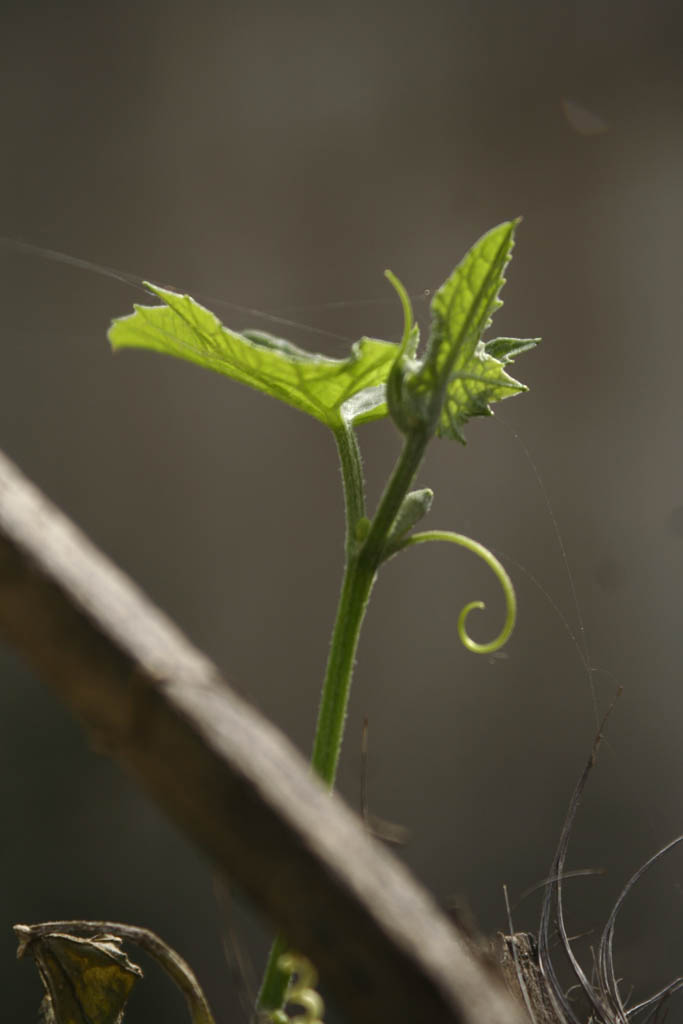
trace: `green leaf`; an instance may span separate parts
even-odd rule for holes
[[[178,357],[215,371],[279,399],[333,428],[343,419],[349,422],[363,422],[382,417],[387,413],[383,385],[396,355],[397,345],[365,337],[354,344],[348,359],[334,359],[308,352],[287,341],[260,331],[237,333],[227,328],[210,312],[190,297],[146,283],[150,291],[163,301],[163,306],[135,306],[135,313],[112,322],[108,335],[112,348],[143,348]]]
[[[447,380],[457,361],[463,362],[471,357],[484,332],[490,324],[493,312],[503,304],[498,296],[504,282],[503,273],[511,255],[517,222],[505,222],[487,233],[474,245],[450,276],[436,292],[432,301],[432,329],[425,358],[425,369],[429,368],[437,379]]]
[[[535,347],[541,340],[540,338],[530,339],[504,338],[496,338],[484,343],[486,354],[491,356],[499,360],[504,363],[512,362],[516,356]]]
[[[528,389],[506,373],[504,366],[521,352],[534,346],[537,340],[500,339],[484,344],[481,337],[490,324],[493,312],[501,305],[499,293],[505,280],[503,275],[513,247],[516,221],[510,221],[493,228],[476,243],[435,294],[432,303],[432,327],[424,359],[418,362],[399,355],[389,379],[388,392],[390,412],[402,430],[407,431],[420,427],[435,431],[439,436],[457,439],[464,443],[462,428],[471,417],[491,414],[489,403]]]
[[[366,422],[387,416],[386,391],[385,383],[366,388],[356,393],[342,403],[340,410],[342,416],[349,425]],[[388,371],[391,366],[386,366]]]
[[[529,389],[505,372],[503,362],[487,354],[484,343],[479,342],[472,356],[466,361],[458,361],[450,377],[437,429],[438,436],[455,439],[465,444],[462,427],[472,417],[493,415],[488,403],[501,400]]]

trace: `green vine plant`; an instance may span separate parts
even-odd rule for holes
[[[344,572],[320,703],[312,756],[312,768],[329,788],[334,787],[357,645],[370,594],[382,564],[414,544],[445,542],[461,546],[483,559],[501,583],[506,607],[504,623],[495,639],[478,643],[467,630],[471,611],[484,608],[482,601],[469,602],[460,613],[457,626],[460,639],[468,651],[493,653],[507,641],[514,627],[516,611],[515,590],[502,564],[483,545],[461,534],[442,530],[412,531],[432,506],[433,492],[427,488],[410,490],[430,442],[435,436],[465,443],[463,428],[472,417],[491,415],[490,404],[528,389],[507,373],[509,363],[540,340],[502,337],[483,341],[494,311],[502,304],[499,295],[512,251],[517,221],[501,223],[479,239],[432,297],[430,334],[423,351],[409,296],[396,275],[386,272],[403,308],[403,333],[399,344],[365,337],[354,344],[347,359],[335,359],[313,353],[263,331],[233,332],[191,297],[151,284],[145,285],[162,305],[136,305],[132,314],[114,321],[108,335],[113,349],[142,348],[181,358],[222,374],[283,401],[323,423],[334,435],[341,465],[346,513],[346,532]],[[356,426],[390,416],[403,436],[403,446],[373,516],[368,516],[364,478]],[[279,1024],[285,1018],[293,971],[286,940],[280,936],[273,945],[258,1000],[259,1014]]]

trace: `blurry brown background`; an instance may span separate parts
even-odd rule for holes
[[[683,13],[680,3],[580,2],[263,3],[129,5],[4,3],[0,24],[2,137],[0,234],[128,270],[200,295],[283,314],[319,331],[281,329],[296,342],[340,356],[362,332],[396,339],[401,312],[381,274],[389,265],[416,296],[439,284],[476,237],[503,218],[525,216],[495,332],[544,336],[543,346],[515,366],[532,391],[467,427],[468,447],[435,441],[420,480],[437,491],[430,525],[467,532],[501,552],[519,588],[520,623],[503,657],[479,658],[459,648],[454,625],[462,603],[483,596],[490,608],[471,628],[486,639],[499,627],[502,601],[486,569],[463,551],[421,548],[391,563],[380,577],[361,645],[340,778],[341,791],[357,807],[362,719],[370,719],[369,787],[372,811],[409,827],[413,840],[400,854],[443,903],[464,896],[486,930],[504,926],[502,883],[516,895],[546,874],[571,790],[590,748],[595,724],[589,678],[552,601],[588,650],[601,709],[625,687],[574,833],[570,867],[606,867],[608,876],[568,882],[569,926],[575,933],[601,924],[626,877],[651,853],[681,830],[683,517],[681,296]],[[239,688],[308,752],[342,565],[342,503],[333,440],[320,425],[255,393],[184,364],[140,352],[112,357],[104,336],[109,321],[145,296],[115,281],[1,247],[0,446],[175,618]],[[9,651],[2,651],[0,939],[5,1020],[35,1020],[40,985],[29,965],[15,965],[11,923],[63,917],[111,917],[154,927],[195,964],[221,1021],[241,1021],[220,945],[223,912],[216,907],[209,866],[109,762],[97,757],[61,707]],[[617,932],[617,971],[630,983],[652,987],[681,971],[681,857],[672,854],[632,894]],[[373,503],[400,443],[390,423],[360,431]],[[131,1001],[130,1022],[185,1020],[182,1001],[162,985],[140,988]],[[238,930],[259,972],[268,933],[237,897]],[[564,540],[585,632],[581,628],[549,511],[525,445],[542,479]],[[270,325],[229,306],[213,305],[231,327]],[[538,895],[516,910],[517,927],[535,926]]]

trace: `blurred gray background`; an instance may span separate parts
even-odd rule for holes
[[[340,791],[358,806],[362,721],[370,717],[369,788],[372,812],[407,826],[413,838],[399,854],[444,904],[465,900],[487,932],[504,926],[503,882],[515,897],[547,873],[572,787],[590,750],[595,727],[591,677],[601,710],[624,688],[574,832],[569,866],[607,868],[607,875],[567,883],[569,928],[576,933],[601,925],[627,875],[681,829],[683,519],[681,298],[683,9],[679,3],[425,1],[418,3],[170,3],[159,5],[4,3],[0,23],[2,140],[0,234],[129,271],[202,297],[232,327],[273,325],[236,307],[279,312],[300,326],[278,329],[298,343],[341,357],[362,333],[397,339],[401,309],[381,274],[389,266],[404,280],[426,325],[424,290],[436,287],[479,235],[502,219],[524,215],[495,334],[543,335],[543,345],[514,368],[532,390],[467,427],[468,447],[435,441],[420,480],[437,491],[430,525],[467,532],[499,551],[518,585],[519,627],[502,657],[476,657],[459,647],[454,627],[461,604],[482,596],[489,604],[471,630],[484,640],[498,629],[503,603],[485,567],[463,551],[419,548],[390,563],[380,577],[362,639],[340,775]],[[104,335],[109,321],[145,297],[126,284],[1,246],[0,446],[217,661],[226,676],[308,753],[342,566],[343,514],[335,449],[323,427],[284,406],[196,368],[142,352],[112,357]],[[209,866],[114,766],[94,753],[64,710],[8,649],[0,652],[2,804],[0,949],[6,1020],[33,1021],[41,994],[30,965],[15,965],[11,924],[63,917],[110,917],[154,927],[195,965],[221,1022],[244,1020],[220,944],[227,912],[216,903]],[[673,854],[632,894],[617,933],[617,970],[643,992],[681,972],[681,856]],[[373,503],[399,448],[398,433],[386,422],[360,430]],[[131,999],[129,1022],[185,1020],[183,1001],[163,984],[149,981]],[[231,910],[245,951],[260,974],[268,927],[233,893]],[[515,910],[517,928],[536,926],[538,895]],[[587,966],[595,933],[579,945]]]

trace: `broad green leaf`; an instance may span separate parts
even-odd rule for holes
[[[396,355],[397,345],[365,337],[354,344],[348,359],[334,359],[308,352],[285,340],[257,331],[238,333],[227,328],[210,312],[190,297],[147,283],[149,290],[164,302],[162,306],[135,306],[135,313],[112,322],[108,335],[113,348],[143,348],[178,357],[215,371],[279,399],[312,416],[334,429],[343,418],[348,422],[362,422],[387,415],[383,385]]]
[[[488,404],[525,390],[525,386],[510,376],[503,367],[518,354],[536,344],[536,340],[500,339],[484,344],[481,337],[490,324],[493,312],[502,304],[498,296],[504,282],[504,272],[511,255],[517,221],[504,223],[491,230],[476,243],[436,293],[432,302],[432,327],[424,359],[418,362],[399,356],[389,381],[388,390],[392,414],[403,431],[421,425],[434,429],[439,436],[455,438],[463,442],[462,427],[473,416],[492,414]]]

